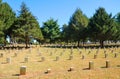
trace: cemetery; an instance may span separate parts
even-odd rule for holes
[[[25,49],[26,48],[20,49],[11,49],[5,50],[7,49],[0,50],[1,57],[0,58],[0,79],[88,79],[86,78],[93,79],[118,79],[120,78],[119,74],[120,70],[120,49],[119,47],[115,47],[111,48],[110,47],[106,48],[75,48],[71,47],[67,48],[59,47],[58,49],[57,45],[55,48],[51,47],[47,47],[43,45],[39,46],[39,44],[36,48],[36,46],[32,46],[31,48]],[[52,55],[50,55],[51,53],[52,51]],[[71,53],[72,50],[72,55]],[[61,53],[62,51],[62,55]],[[107,57],[106,55],[107,53]],[[84,59],[83,57],[84,55]]]
[[[97,0],[93,1],[89,0],[88,1],[84,0],[53,0],[55,1],[49,0],[0,0],[0,79],[120,79],[120,10],[119,5],[120,5],[119,1]]]

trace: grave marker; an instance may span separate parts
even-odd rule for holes
[[[0,57],[3,57],[4,54],[2,53],[1,52]]]
[[[114,55],[114,58],[116,58],[118,54],[116,52]]]
[[[86,56],[82,55],[82,59],[86,58],[84,57]]]
[[[97,57],[96,53],[94,56],[94,59],[98,58]]]
[[[51,73],[51,69],[47,69],[47,72],[45,73]]]
[[[25,57],[24,62],[28,63],[27,62],[29,61],[29,57]]]
[[[105,55],[105,59],[106,57],[107,59],[108,55],[107,53],[103,54]]]
[[[26,66],[21,66],[20,69],[20,75],[26,75]]]
[[[60,60],[59,59],[59,56],[56,56],[56,61]]]
[[[69,71],[74,71],[74,67],[69,67],[71,68],[67,71],[71,72]]]
[[[73,58],[73,56],[71,54],[69,57],[69,60],[72,60]]]
[[[17,53],[14,53],[14,57],[18,56],[17,55]]]
[[[91,60],[89,63],[89,68],[90,70],[94,69],[94,64]]]
[[[108,59],[106,62],[106,68],[110,68],[110,61]]]
[[[11,63],[11,58],[6,58],[7,63],[11,64],[9,63]]]
[[[41,60],[42,62],[45,61],[45,57],[41,57]]]

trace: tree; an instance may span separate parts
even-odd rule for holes
[[[112,15],[107,13],[104,8],[98,8],[100,9],[96,10],[96,12],[90,20],[88,28],[89,29],[89,33],[92,39],[97,40],[100,42],[101,47],[105,46],[104,45],[104,41],[106,40],[108,40],[115,34],[116,34],[117,31],[114,20],[113,21]]]
[[[2,22],[2,26],[4,26],[2,29],[2,31],[4,34],[3,38],[4,36],[4,43],[6,46],[6,40],[8,33],[8,28],[13,24],[15,17],[15,13],[11,10],[13,9],[9,6],[10,5],[6,3],[2,3],[2,0],[0,0],[0,22]]]
[[[86,35],[82,35],[85,33],[85,28],[87,27],[88,23],[88,17],[87,19],[86,15],[84,15],[80,9],[77,9],[73,14],[71,18],[70,19],[69,25],[69,29],[71,33],[69,34],[72,35],[68,37],[71,37],[73,40],[78,41],[78,45],[79,47],[79,43],[81,39],[84,43],[86,37],[84,36]]]
[[[68,43],[68,41],[71,40],[67,37],[69,37],[69,32],[70,34],[69,30],[68,25],[64,24],[62,28],[61,36],[61,40],[64,41]]]
[[[3,33],[4,26],[3,21],[0,21],[0,44],[4,44],[4,31]]]
[[[52,19],[51,19],[47,20],[47,21],[43,23],[43,27],[41,28],[44,38],[46,42],[55,42],[60,36],[60,31],[59,26],[56,19],[55,21]]]
[[[42,40],[43,38],[41,30],[38,22],[37,21],[37,20],[32,14],[26,6],[25,3],[22,3],[20,13],[19,15],[11,27],[11,28],[8,29],[12,31],[10,33],[12,38],[12,36],[15,37],[21,37],[25,39],[25,42],[27,48],[29,43],[29,42],[31,38],[33,38],[37,40]]]
[[[114,36],[113,40],[117,41],[120,40],[120,13],[119,13],[114,17],[115,23],[116,21],[117,30],[118,30],[116,34]]]

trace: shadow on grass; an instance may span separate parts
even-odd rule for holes
[[[45,73],[44,71],[44,74],[48,74],[47,70]]]
[[[100,67],[103,68],[108,68],[106,66],[102,66],[104,67]]]
[[[120,65],[117,65],[117,67],[120,67]]]
[[[7,62],[3,62],[0,64],[7,64]]]
[[[89,68],[85,68],[82,70],[91,70]]]
[[[11,76],[20,76],[20,74],[14,74]]]
[[[40,61],[36,61],[39,62],[45,62],[41,60],[38,60]]]
[[[73,60],[73,57],[72,59],[68,58],[68,59],[65,60]]]
[[[19,62],[22,63],[27,63],[25,62]]]
[[[53,61],[59,61],[59,58],[58,60],[54,59]]]

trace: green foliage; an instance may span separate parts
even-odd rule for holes
[[[44,37],[46,41],[55,42],[60,36],[60,31],[59,26],[56,19],[56,21],[52,20],[54,19],[49,19],[49,20],[43,23],[43,27],[41,29]]]
[[[4,32],[6,35],[7,30],[12,24],[13,23],[15,18],[15,14],[12,10],[10,6],[6,3],[2,3],[1,5],[0,3],[0,20],[3,21],[5,27],[4,28]]]
[[[0,5],[2,2],[2,0],[0,0]]]
[[[4,34],[3,29],[4,31],[4,26],[3,21],[0,21],[0,37],[4,37]]]
[[[0,40],[0,44],[4,44],[4,37],[1,37]]]
[[[118,13],[114,19],[116,23],[117,29],[118,30],[116,34],[114,36],[113,40],[118,41],[116,40],[120,40],[120,13]]]
[[[84,15],[80,9],[77,9],[74,13],[70,19],[69,26],[69,32],[71,36],[68,36],[72,38],[70,39],[72,39],[79,42],[81,40],[79,39],[85,40],[86,37],[84,37],[86,36],[82,34],[85,32],[85,28],[87,27],[89,19],[88,21],[88,17],[87,19],[86,15]]]
[[[3,30],[4,28],[3,21],[0,21],[0,44],[4,44],[4,34]]]
[[[15,13],[12,11],[12,8],[9,6],[9,4],[6,3],[2,3],[2,0],[0,0],[0,26],[1,28],[0,28],[0,36],[2,34],[2,39],[4,37],[4,41],[6,41],[6,38],[8,34],[8,29],[12,24],[14,22],[14,19],[15,19]],[[3,40],[3,39],[2,40]]]
[[[27,45],[29,42],[31,38],[33,38],[37,40],[42,40],[43,38],[41,30],[38,22],[37,21],[37,20],[32,14],[23,2],[21,6],[20,14],[11,27],[12,28],[8,28],[12,31],[10,32],[11,34],[11,38],[12,36],[15,37],[23,37],[21,38],[25,39],[26,46],[27,48]]]
[[[88,30],[89,28],[89,33],[92,39],[97,40],[99,40],[102,47],[103,47],[103,43],[106,39],[107,40],[111,39],[112,35],[113,37],[115,33],[116,34],[117,31],[114,20],[113,19],[112,17],[111,19],[111,13],[110,15],[106,12],[104,8],[98,8],[100,9],[96,10],[96,12],[90,20]]]
[[[61,40],[64,41],[68,42],[70,38],[68,37],[70,36],[69,33],[70,35],[69,31],[70,33],[68,26],[69,25],[64,24],[62,28],[61,36]]]

